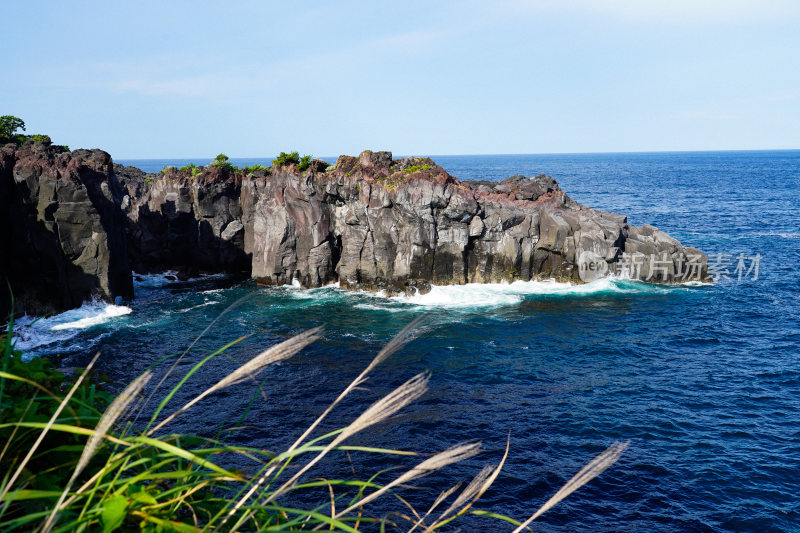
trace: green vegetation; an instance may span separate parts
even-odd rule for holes
[[[203,167],[195,165],[192,161],[188,164],[180,168],[180,172],[189,174],[190,177],[195,177],[203,171]]]
[[[215,158],[209,165],[220,168],[225,168],[231,170],[237,170],[233,164],[229,162],[229,157],[224,154],[220,153]]]
[[[255,165],[245,167],[242,169],[246,175],[248,175],[258,171],[264,171],[267,173],[271,173],[271,167],[266,167],[259,164],[253,164]]]
[[[393,190],[403,183],[408,175],[419,171],[430,170],[434,167],[423,158],[415,157],[410,160],[411,165],[401,169],[399,166],[395,165],[391,174],[387,176],[376,176],[376,181],[380,183],[388,190]],[[349,176],[355,169],[355,166],[347,175]]]
[[[5,144],[11,142],[18,144],[22,144],[27,136],[16,133],[18,129],[24,131],[26,130],[24,121],[17,117],[9,115],[0,116],[0,144]]]
[[[37,134],[33,134],[35,135],[31,135],[28,137],[31,141],[38,142],[43,142],[46,144],[52,144],[51,138],[47,135]]]
[[[0,145],[11,143],[22,145],[27,141],[42,142],[48,145],[52,144],[51,138],[47,135],[39,134],[28,135],[17,133],[17,130],[25,131],[26,129],[24,121],[17,117],[9,115],[0,116]],[[65,145],[54,145],[54,147],[63,151],[69,151],[69,147]]]
[[[240,169],[235,166],[229,161],[229,157],[224,154],[219,154],[209,165],[221,168],[226,168],[233,172],[242,171],[244,175],[248,175],[258,171],[263,171],[269,174],[272,169],[259,164],[244,167]],[[193,178],[201,174],[206,167],[199,166],[192,162],[179,168],[172,166],[165,166],[159,173],[162,175],[173,171],[177,171],[186,176]]]
[[[304,171],[310,167],[311,161],[311,155],[304,155],[300,160],[297,166],[297,167],[299,171]]]
[[[401,171],[407,175],[416,172],[425,170],[429,170],[433,167],[427,162],[422,158],[416,157],[411,159],[412,164]]]
[[[396,189],[398,185],[404,181],[405,174],[398,172],[385,177],[376,177],[376,181],[382,184],[385,189],[390,191]]]
[[[413,165],[408,167],[403,170],[403,173],[407,175],[418,171],[426,170],[430,170],[431,166],[428,164],[423,164],[421,165]]]
[[[0,531],[97,531],[194,532],[205,531],[285,531],[328,530],[353,532],[391,528],[434,532],[466,514],[505,521],[521,529],[616,461],[628,444],[618,442],[594,459],[524,523],[473,507],[498,476],[509,452],[509,445],[497,463],[485,466],[459,493],[457,485],[441,495],[426,513],[407,509],[378,518],[371,515],[369,503],[380,497],[393,497],[404,506],[410,505],[400,494],[402,487],[445,467],[480,453],[480,442],[460,443],[432,456],[412,460],[416,465],[399,474],[392,468],[364,478],[353,472],[353,479],[321,479],[313,474],[313,467],[327,455],[336,456],[346,465],[351,453],[376,454],[401,461],[421,455],[415,452],[345,444],[350,437],[372,426],[383,423],[426,392],[429,373],[418,374],[368,408],[346,427],[323,434],[314,432],[332,410],[368,379],[373,369],[415,337],[421,318],[411,323],[393,339],[289,448],[279,452],[230,445],[221,440],[166,432],[170,423],[213,394],[246,381],[258,383],[256,376],[268,366],[293,356],[321,336],[321,327],[309,330],[263,351],[179,408],[175,395],[206,364],[243,339],[237,339],[211,353],[199,355],[188,351],[162,361],[170,365],[164,379],[187,358],[195,357],[195,363],[170,391],[159,392],[161,383],[147,388],[159,367],[148,369],[114,398],[101,391],[90,377],[99,353],[81,374],[69,378],[56,371],[46,358],[23,362],[13,344],[13,316],[4,335],[0,336]],[[250,407],[227,429],[220,428],[219,436],[243,426]],[[308,509],[285,505],[286,500],[319,502]],[[236,458],[241,470],[227,468],[231,458]],[[133,414],[143,421],[137,426],[130,421]]]
[[[291,164],[300,164],[300,157],[298,151],[288,153],[282,151],[273,161],[272,167],[280,167],[285,166]]]
[[[273,167],[282,167],[291,164],[296,164],[299,171],[306,171],[310,166],[312,159],[312,155],[305,155],[301,157],[297,151],[291,152],[281,152],[273,161]]]

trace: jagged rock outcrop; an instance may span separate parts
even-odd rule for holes
[[[132,269],[138,272],[159,272],[175,268],[188,276],[201,272],[222,272],[231,273],[249,270],[250,260],[244,249],[244,234],[242,206],[240,200],[240,181],[228,169],[211,167],[195,179],[183,179],[175,168],[157,178],[146,175],[136,168],[115,165],[115,174],[123,185],[124,193],[120,207],[127,216],[128,245]]]
[[[248,174],[222,166],[204,168],[197,175],[171,168],[160,174],[145,174],[135,168],[113,165],[108,154],[99,150],[62,153],[43,145],[30,143],[19,150],[10,145],[0,150],[0,205],[10,207],[0,215],[4,230],[0,238],[1,264],[25,310],[60,309],[75,306],[88,297],[131,297],[131,270],[152,272],[175,268],[186,273],[246,271],[261,284],[279,285],[298,280],[303,286],[314,287],[337,281],[344,287],[392,292],[429,290],[430,284],[475,283],[552,278],[582,282],[613,274],[660,283],[708,278],[706,256],[650,226],[631,227],[624,216],[591,209],[571,200],[552,178],[514,176],[502,182],[460,181],[427,158],[393,159],[390,152],[363,152],[359,157],[341,156],[333,167],[316,160],[303,172],[293,164]]]
[[[429,159],[393,160],[389,152],[363,152],[359,158],[341,156],[331,172],[298,172],[292,167],[276,170],[273,175],[242,181],[246,251],[252,254],[252,276],[264,284],[286,284],[296,279],[309,288],[337,279],[346,287],[396,291],[433,284],[510,281],[552,277],[577,281],[604,275],[619,266],[632,278],[665,283],[680,281],[690,261],[697,265],[697,277],[707,278],[706,258],[701,252],[683,245],[651,226],[629,227],[626,217],[590,209],[571,200],[550,176],[514,177],[502,182],[460,182]],[[580,257],[591,270],[581,271]]]
[[[122,188],[113,175],[111,157],[101,150],[79,150],[65,152],[41,142],[28,142],[21,148],[11,145],[0,148],[0,197],[2,232],[0,236],[0,272],[3,276],[0,303],[0,317],[5,318],[9,310],[9,301],[5,279],[9,281],[16,301],[15,310],[39,314],[61,311],[79,306],[86,300],[93,298],[112,300],[117,297],[130,298],[134,295],[127,253],[124,215],[120,208]]]

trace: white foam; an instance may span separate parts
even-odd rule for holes
[[[178,278],[179,273],[174,270],[169,270],[164,272],[153,274],[141,274],[134,272],[132,274],[135,288],[150,289],[156,289],[174,284],[183,283],[200,280],[215,279],[225,278],[228,274],[203,274],[182,280]]]
[[[527,295],[547,295],[580,296],[606,294],[657,293],[670,291],[668,287],[649,284],[642,282],[609,278],[603,278],[584,284],[577,284],[552,280],[534,281],[516,281],[511,283],[470,284],[460,285],[432,286],[430,293],[409,296],[403,295],[392,297],[391,300],[423,306],[458,308],[494,307],[514,305],[523,301]]]
[[[693,280],[684,282],[677,284],[684,287],[707,287],[713,285],[710,283],[697,280]]]
[[[51,317],[37,319],[33,317],[25,316],[15,321],[15,337],[18,349],[29,350],[37,347],[65,341],[73,337],[85,329],[112,321],[117,318],[132,313],[132,308],[99,302],[88,302],[81,307]]]
[[[131,274],[133,275],[134,287],[147,288],[157,288],[169,285],[169,284],[178,283],[177,271],[167,271],[157,274],[141,274],[134,272]]]
[[[90,314],[77,320],[57,324],[52,327],[53,331],[72,329],[84,329],[107,322],[112,318],[129,314],[132,312],[131,308],[124,306],[108,305],[98,314]],[[80,310],[84,310],[83,306]]]
[[[364,303],[360,303],[353,306],[356,308],[363,309],[373,311],[398,312],[403,311],[403,307],[393,306],[391,302],[386,305],[376,305]]]
[[[293,299],[306,300],[315,300],[320,302],[329,300],[344,292],[339,290],[339,283],[329,284],[324,286],[304,289],[298,280],[293,280],[292,285],[284,285],[279,288],[287,290],[287,295]]]

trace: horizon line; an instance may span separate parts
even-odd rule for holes
[[[693,153],[738,152],[789,152],[800,151],[800,148],[775,148],[773,149],[709,149],[687,150],[646,150],[624,151],[598,151],[576,152],[550,152],[508,153],[472,153],[450,154],[396,154],[390,150],[372,150],[373,152],[388,151],[398,157],[470,157],[503,156],[535,156],[558,155],[603,155],[626,154],[660,154]],[[161,157],[121,157],[117,158],[111,157],[115,160],[145,161],[150,160],[171,160],[208,159],[213,160],[215,156]],[[229,156],[230,159],[258,159],[275,158],[276,156]],[[351,154],[341,154],[337,156],[311,156],[320,159],[335,159],[341,156]]]

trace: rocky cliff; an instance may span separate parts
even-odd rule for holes
[[[176,269],[186,272],[247,272],[261,284],[278,285],[298,280],[306,288],[339,281],[342,287],[392,292],[426,290],[432,284],[473,283],[554,278],[579,282],[613,274],[659,283],[708,278],[706,256],[650,226],[631,227],[624,216],[590,209],[571,200],[552,178],[514,176],[502,182],[461,182],[428,158],[393,159],[390,152],[363,152],[359,157],[341,156],[332,168],[320,160],[301,172],[294,164],[248,174],[224,167],[208,167],[194,177],[174,168],[160,174],[145,174],[137,169],[113,164],[109,155],[99,150],[62,153],[41,143],[29,143],[19,150],[9,144],[0,151],[0,205],[9,207],[0,214],[4,230],[0,238],[1,266],[24,310],[32,312],[70,308],[89,298],[132,297],[131,270],[148,272]]]
[[[116,297],[133,298],[133,289],[128,257],[124,214],[120,208],[123,190],[113,174],[111,156],[99,150],[77,150],[70,153],[40,142],[29,142],[21,148],[11,145],[0,148],[0,275],[0,323],[8,316],[10,305],[6,282],[10,285],[16,300],[16,310],[44,314],[80,306],[86,299],[97,298],[109,300]]]

